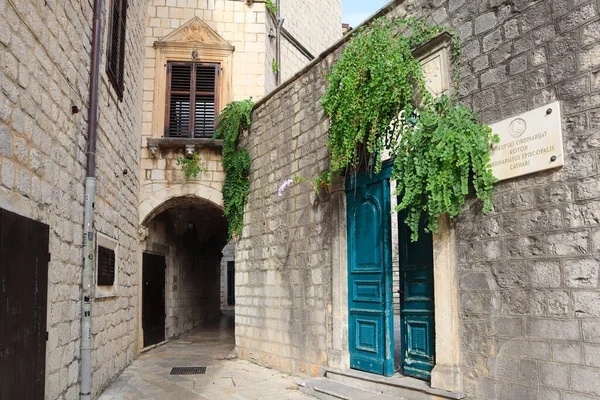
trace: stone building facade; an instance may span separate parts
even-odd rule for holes
[[[165,257],[167,267],[165,300],[167,312],[165,324],[166,338],[172,338],[213,317],[226,302],[227,261],[233,261],[233,256],[223,258],[221,271],[218,253],[199,267],[209,275],[194,275],[193,270],[198,267],[186,261],[189,256],[182,246],[188,246],[180,239],[187,231],[180,226],[193,226],[198,236],[197,246],[210,244],[218,252],[225,246],[226,228],[222,214],[222,190],[224,174],[220,160],[220,142],[211,140],[212,131],[183,135],[170,133],[173,118],[188,118],[187,108],[181,113],[174,111],[175,103],[165,108],[172,98],[172,85],[178,78],[173,71],[175,63],[217,66],[211,118],[219,113],[231,101],[252,97],[256,101],[275,88],[278,79],[294,73],[310,60],[302,57],[281,59],[282,72],[272,69],[279,49],[284,54],[286,40],[281,36],[281,47],[277,43],[278,17],[296,25],[292,36],[296,42],[306,41],[312,52],[319,52],[341,37],[341,3],[334,1],[328,13],[321,14],[321,3],[316,0],[302,4],[306,12],[297,15],[293,7],[284,13],[285,7],[293,1],[282,0],[277,14],[267,8],[264,2],[219,0],[177,1],[154,0],[147,4],[148,17],[145,32],[144,90],[143,101],[139,208],[139,221],[142,233],[141,251],[137,258],[143,270],[144,253]],[[178,160],[192,153],[199,155],[205,168],[197,177],[185,177]],[[138,311],[140,326],[138,333],[139,341],[145,344],[143,306],[141,302]]]
[[[462,39],[460,101],[478,112],[483,122],[490,124],[558,100],[561,104],[565,166],[504,181],[494,187],[494,211],[483,215],[479,201],[469,200],[464,213],[451,224],[443,221],[439,235],[434,236],[436,363],[431,379],[431,387],[473,399],[551,399],[590,400],[600,397],[600,370],[599,207],[600,195],[598,138],[600,107],[600,18],[598,2],[561,0],[468,2],[463,0],[399,1],[392,1],[379,15],[424,17],[438,25],[452,27]],[[343,50],[348,36],[304,69],[301,74],[261,100],[254,111],[253,124],[242,142],[252,159],[250,199],[246,208],[244,233],[236,249],[236,341],[239,357],[288,372],[317,375],[330,368],[349,369],[345,199],[344,184],[340,180],[325,194],[317,195],[308,181],[289,188],[280,199],[277,188],[289,177],[313,178],[328,167],[326,143],[328,122],[319,103],[326,86],[325,77]],[[450,78],[456,65],[449,65],[444,72]]]
[[[0,4],[0,115],[1,169],[0,208],[49,225],[49,254],[47,293],[47,338],[45,360],[45,399],[74,399],[79,397],[82,244],[87,111],[89,91],[89,73],[93,11],[89,2],[50,1],[46,2],[2,0]],[[98,232],[117,241],[117,294],[93,300],[93,392],[97,393],[136,356],[136,308],[138,296],[137,283],[139,156],[142,114],[141,109],[143,54],[140,44],[143,40],[145,5],[143,1],[130,0],[127,16],[127,33],[124,71],[126,88],[121,102],[106,74],[106,44],[109,33],[107,19],[113,2],[106,1],[103,18],[97,154],[98,195],[96,201],[96,227]]]
[[[271,69],[277,46],[269,34],[277,18],[266,11],[264,2],[246,2],[230,0],[127,0],[124,54],[124,90],[122,98],[106,72],[111,30],[111,20],[117,0],[105,0],[101,21],[102,26],[97,151],[97,197],[95,201],[95,227],[98,234],[97,245],[115,251],[113,285],[97,287],[92,300],[92,394],[93,398],[135,358],[144,346],[143,310],[144,256],[164,255],[164,284],[165,312],[163,338],[174,337],[218,314],[220,303],[219,265],[227,227],[222,216],[221,190],[223,178],[219,143],[195,142],[195,151],[202,156],[206,170],[196,179],[185,179],[176,159],[184,155],[185,144],[148,148],[148,138],[162,139],[164,132],[156,122],[165,115],[164,75],[158,70],[168,62],[196,60],[220,65],[219,110],[230,101],[250,97],[257,99],[276,87],[276,73]],[[47,334],[42,381],[46,399],[77,399],[80,393],[81,281],[83,242],[84,187],[93,6],[92,2],[28,1],[0,0],[0,210],[42,223],[49,230],[47,298],[47,327],[36,327],[38,335]],[[327,37],[322,44],[309,43],[315,54],[340,37],[341,31],[320,25],[339,24],[340,4],[329,15],[298,31]],[[290,74],[307,61],[299,59],[283,62]],[[199,277],[198,264],[212,266]]]
[[[282,31],[280,65],[282,77],[281,83],[290,78],[301,68],[316,57],[341,37],[342,31],[341,0],[313,0],[301,2],[285,0],[279,0],[279,17],[283,19]]]

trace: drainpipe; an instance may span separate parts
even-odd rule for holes
[[[275,59],[278,66],[278,70],[276,74],[276,86],[279,86],[281,83],[281,52],[280,48],[281,32],[281,28],[283,24],[283,21],[281,17],[281,0],[276,0],[277,15],[276,16],[277,21],[276,40],[276,54]]]
[[[91,308],[93,284],[93,274],[95,259],[95,241],[94,204],[96,196],[96,138],[98,115],[98,95],[101,34],[101,20],[103,5],[103,0],[94,0],[93,19],[93,32],[91,58],[90,81],[88,111],[87,144],[87,167],[85,185],[84,223],[83,228],[84,234],[83,247],[82,297],[81,334],[80,400],[91,400],[91,351],[92,347],[91,328]]]
[[[276,43],[276,60],[278,67],[276,83],[278,87],[281,83],[281,30],[285,19],[278,17],[278,23]]]

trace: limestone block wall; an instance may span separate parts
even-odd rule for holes
[[[472,106],[488,124],[558,100],[562,102],[565,163],[563,168],[513,179],[496,185],[493,213],[481,215],[478,202],[471,202],[466,212],[456,223],[459,259],[460,300],[462,329],[462,363],[468,397],[487,399],[514,398],[590,398],[600,396],[598,352],[600,341],[599,245],[600,185],[597,140],[600,134],[600,74],[600,44],[598,3],[585,1],[496,2],[496,6],[479,7],[468,1],[449,1],[431,13],[438,23],[455,25],[464,42],[462,64],[462,101]]]
[[[422,15],[432,22],[454,27],[464,42],[460,66],[462,74],[460,100],[476,109],[485,123],[492,123],[558,99],[562,101],[565,167],[499,183],[495,188],[493,212],[482,215],[480,202],[471,200],[453,226],[458,254],[460,330],[460,361],[467,399],[591,399],[600,396],[598,352],[600,341],[599,241],[600,209],[598,136],[600,132],[600,17],[597,2],[560,0],[471,2],[464,0],[436,0],[425,3],[408,0],[392,2],[390,15]],[[255,110],[253,124],[243,143],[252,156],[251,188],[243,236],[236,250],[237,270],[236,342],[240,356],[281,370],[307,374],[328,363],[326,350],[332,347],[331,303],[344,288],[331,287],[331,247],[336,223],[329,214],[336,205],[316,196],[307,182],[288,189],[280,199],[276,191],[284,180],[295,176],[312,177],[327,166],[326,135],[327,123],[319,103],[325,83],[322,77],[340,53],[339,47],[314,64],[301,78],[282,87]]]
[[[265,73],[272,73],[265,63],[267,47],[265,13],[264,3],[255,3],[249,6],[240,1],[222,0],[198,0],[188,1],[154,0],[147,3],[148,16],[145,28],[145,50],[142,141],[137,145],[141,147],[142,168],[141,175],[140,213],[141,219],[160,203],[155,199],[165,200],[173,196],[192,193],[210,196],[209,200],[220,204],[221,200],[216,198],[220,193],[224,176],[218,154],[208,150],[201,150],[200,154],[207,161],[210,172],[200,175],[198,179],[184,184],[182,179],[181,167],[175,165],[175,161],[183,152],[183,148],[162,151],[156,159],[152,157],[147,148],[147,137],[163,137],[162,129],[152,126],[158,107],[164,107],[163,101],[156,99],[156,80],[161,78],[156,70],[157,51],[154,47],[154,42],[166,36],[197,16],[224,39],[236,48],[233,52],[229,71],[222,72],[222,76],[231,76],[231,82],[221,82],[230,87],[227,98],[220,98],[220,109],[224,108],[229,101],[245,99],[250,97],[259,98],[265,94]]]
[[[235,242],[230,242],[222,251],[221,267],[220,290],[220,303],[222,308],[228,306],[227,300],[228,294],[228,289],[227,285],[228,273],[227,266],[228,262],[235,262]]]
[[[242,146],[248,150],[252,159],[249,200],[245,210],[243,235],[236,247],[236,346],[240,357],[287,372],[317,375],[320,365],[327,365],[327,352],[331,339],[331,304],[332,296],[331,273],[331,205],[326,197],[317,197],[310,182],[305,182],[289,188],[278,198],[277,191],[283,181],[296,177],[313,178],[328,167],[328,155],[324,140],[327,127],[327,121],[319,104],[320,98],[324,92],[323,76],[330,64],[323,62],[316,65],[301,79],[281,88],[255,111],[251,128],[242,141]]]
[[[46,2],[2,0],[0,4],[0,112],[0,207],[49,224],[51,261],[49,265],[46,371],[46,399],[75,399],[79,397],[79,352],[81,296],[82,238],[88,89],[93,11],[89,2],[50,1]],[[93,317],[93,394],[97,393],[135,357],[136,314],[129,310],[137,304],[136,267],[139,146],[141,123],[141,78],[143,55],[141,47],[145,6],[142,0],[130,0],[127,18],[128,28],[125,61],[125,91],[123,101],[119,101],[105,74],[107,15],[112,1],[107,1],[103,17],[104,34],[100,86],[97,158],[98,196],[96,200],[96,221],[98,230],[119,241],[117,297],[95,300],[92,307]],[[72,115],[71,106],[76,106],[82,111]]]
[[[281,17],[285,19],[284,28],[316,57],[342,37],[342,9],[341,0],[308,0],[300,2],[292,0],[279,0]],[[282,38],[281,46],[282,56],[281,55],[283,76],[282,83],[311,61],[303,55],[286,39]]]
[[[184,156],[184,149],[169,149],[162,151],[158,157],[154,158],[150,156],[148,149],[144,147],[141,152],[141,174],[143,183],[141,187],[139,211],[140,223],[150,216],[155,209],[171,198],[183,196],[194,196],[201,197],[217,205],[222,207],[222,196],[221,192],[224,180],[224,173],[221,162],[221,149],[203,148],[196,150],[202,160],[207,172],[202,172],[195,178],[186,179],[181,166],[177,165],[177,159]]]
[[[301,53],[298,49],[290,44],[286,39],[282,39],[281,52],[281,66],[282,82],[284,82],[298,72],[302,67],[310,62],[306,56]]]

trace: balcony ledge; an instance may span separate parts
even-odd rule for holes
[[[156,157],[160,148],[164,149],[175,148],[181,148],[185,149],[186,155],[193,154],[197,148],[210,148],[221,149],[223,145],[223,139],[201,138],[172,138],[166,137],[158,138],[152,137],[147,139],[147,146],[152,156]]]

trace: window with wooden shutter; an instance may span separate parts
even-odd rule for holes
[[[108,77],[116,91],[120,101],[123,97],[124,87],[124,72],[125,50],[126,26],[126,17],[128,5],[128,0],[114,0],[112,6],[110,21],[110,36],[108,42],[107,65],[107,73]]]
[[[210,138],[214,134],[216,121],[218,114],[218,100],[219,74],[220,68],[219,64],[213,64],[189,62],[169,62],[167,72],[167,88],[165,122],[165,137]]]

